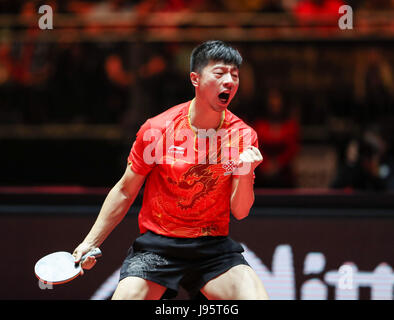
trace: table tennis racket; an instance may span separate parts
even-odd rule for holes
[[[100,248],[96,248],[83,255],[79,263],[75,263],[75,258],[71,253],[62,251],[57,252],[49,254],[37,261],[34,268],[36,277],[42,282],[48,284],[62,284],[70,281],[74,279],[80,275],[82,270],[81,264],[87,257],[92,256],[99,258],[102,254]]]

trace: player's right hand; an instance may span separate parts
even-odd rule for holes
[[[77,246],[72,255],[73,255],[76,263],[79,263],[83,255],[96,248],[86,243],[82,242],[81,244]],[[93,256],[89,256],[83,261],[82,262],[81,267],[82,265],[82,270],[81,275],[83,275],[83,269],[90,270],[96,263],[97,262],[95,257]]]

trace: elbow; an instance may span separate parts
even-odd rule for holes
[[[115,186],[114,190],[117,194],[118,199],[122,201],[129,202],[133,201],[133,197],[134,195],[130,193],[128,189],[124,186],[120,184],[120,185]]]
[[[248,216],[253,205],[254,200],[254,196],[250,201],[232,201],[230,205],[230,209],[232,213],[232,214],[237,220],[241,220],[247,217]]]
[[[241,220],[245,218],[249,215],[249,212],[248,212],[245,214],[234,215],[237,220]]]
[[[250,209],[238,209],[232,208],[231,211],[233,215],[237,220],[241,220],[245,218],[249,215]]]

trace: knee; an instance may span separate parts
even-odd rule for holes
[[[232,291],[234,295],[232,299],[243,300],[268,300],[269,298],[267,293],[261,280],[254,271],[253,269],[248,266],[242,266],[237,270],[236,283]]]
[[[116,290],[112,298],[112,300],[144,300],[146,296],[146,294],[142,291],[137,291],[136,289],[132,288],[126,288],[128,289]]]
[[[203,294],[209,299],[242,300],[266,300],[268,297],[262,282],[253,269],[245,265],[239,265],[232,268],[223,274],[207,283],[202,289]]]
[[[113,295],[112,300],[144,300],[146,297],[148,293],[148,289],[146,285],[145,285],[140,281],[134,281],[131,279],[126,278],[119,282],[119,283]]]
[[[161,298],[166,289],[167,288],[151,281],[136,277],[128,277],[120,281],[114,294],[111,300],[157,300]]]

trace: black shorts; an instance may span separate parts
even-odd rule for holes
[[[209,281],[228,270],[234,266],[242,264],[248,265],[242,254],[244,250],[240,244],[227,236],[214,237],[210,236],[195,238],[172,238],[159,235],[152,232],[148,231],[136,239],[129,251],[120,271],[120,280],[130,276],[138,277],[152,281],[168,288],[162,298],[166,299],[174,298],[177,294],[180,285],[187,291],[191,298],[197,297],[201,288]]]

